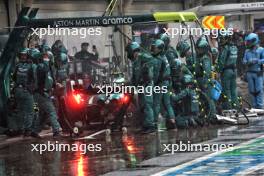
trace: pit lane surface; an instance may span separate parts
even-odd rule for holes
[[[260,169],[264,167],[264,136],[249,141],[245,143],[241,144],[234,148],[230,150],[225,150],[211,154],[204,157],[199,158],[195,160],[173,168],[163,171],[152,176],[165,175],[163,176],[176,175],[234,175],[243,175],[250,174],[254,171]]]
[[[197,169],[203,175],[208,174],[208,170],[213,169],[211,173],[217,175],[214,173],[224,174],[228,170],[226,166],[222,167],[214,167],[216,162],[222,161],[227,159],[230,170],[236,170],[235,174],[244,171],[244,172],[258,175],[263,172],[263,145],[256,145],[259,151],[257,154],[253,152],[256,148],[248,148],[249,151],[246,156],[244,151],[238,152],[238,156],[246,157],[241,160],[236,160],[233,152],[226,154],[222,153],[208,157],[212,152],[177,152],[173,155],[169,153],[164,152],[163,144],[174,144],[180,141],[187,143],[187,141],[194,143],[224,144],[245,145],[243,143],[253,139],[257,140],[261,140],[258,144],[262,144],[262,138],[256,139],[264,134],[264,122],[262,116],[251,120],[250,126],[233,126],[229,127],[217,126],[206,127],[195,129],[172,131],[160,131],[157,133],[149,135],[140,135],[130,130],[127,136],[122,136],[120,132],[114,133],[110,136],[106,136],[104,132],[100,130],[94,131],[87,131],[83,134],[84,139],[74,139],[67,137],[60,139],[53,139],[48,133],[45,138],[40,140],[32,139],[24,139],[21,137],[13,139],[2,139],[0,146],[0,175],[22,175],[76,175],[80,176],[93,175],[147,175],[156,174],[161,175],[164,170],[171,169],[170,172],[163,172],[163,174],[168,175],[182,174],[185,175],[199,175]],[[32,150],[31,144],[44,143],[48,141],[54,143],[56,142],[66,144],[101,144],[103,150],[99,151],[89,152],[83,155],[78,151],[63,152],[55,151],[45,152],[41,154]],[[192,161],[198,158],[204,158],[197,163]],[[195,173],[190,172],[195,171]]]

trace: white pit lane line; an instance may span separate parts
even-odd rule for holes
[[[98,135],[105,132],[107,130],[103,129],[105,130],[101,130],[90,135],[79,138],[76,138],[76,140],[89,139],[95,139],[94,136]]]
[[[251,173],[264,168],[264,163],[260,163],[262,164],[259,164],[254,167],[252,167],[246,170],[240,172],[235,175],[237,176],[244,176],[251,175]]]
[[[256,138],[245,142],[240,144],[237,146],[223,150],[215,152],[211,154],[206,155],[201,157],[185,163],[171,168],[151,175],[152,176],[161,176],[169,174],[172,172],[176,172],[175,171],[191,165],[205,160],[212,157],[228,151],[231,151],[240,148],[245,147],[243,146],[254,142],[261,138],[264,138],[264,135],[262,135]],[[254,168],[257,170],[261,168],[262,166],[258,165],[252,168],[252,167],[248,169],[248,172],[252,172],[255,171]],[[264,168],[264,163],[262,163],[263,165]],[[249,170],[251,169],[254,171]],[[257,167],[259,168],[255,168]]]

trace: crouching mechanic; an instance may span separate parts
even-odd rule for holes
[[[243,62],[247,67],[247,77],[249,93],[251,95],[252,99],[252,106],[253,108],[262,109],[263,107],[263,74],[264,54],[264,49],[258,45],[259,43],[259,39],[258,35],[254,33],[250,33],[250,34],[246,36],[245,40],[247,49],[244,55]]]
[[[145,90],[144,93],[140,93],[139,96],[139,104],[140,108],[143,112],[144,116],[142,133],[150,133],[155,132],[154,114],[153,109],[153,98],[152,91],[150,95],[146,89],[153,88],[153,60],[154,58],[150,55],[141,51],[140,46],[137,42],[133,42],[127,46],[126,50],[128,54],[128,58],[132,61],[132,73],[131,84],[134,86],[144,86]]]
[[[183,87],[182,82],[184,74],[185,75],[189,75],[193,76],[191,72],[187,67],[185,64],[183,64],[181,60],[176,58],[177,59],[174,59],[171,65],[171,69],[172,85],[174,92],[179,93],[181,91]]]
[[[53,132],[53,137],[59,137],[61,128],[58,119],[55,107],[51,98],[51,92],[54,84],[53,83],[54,81],[51,76],[49,57],[47,54],[44,54],[41,59],[39,64],[38,64],[36,69],[34,73],[35,73],[36,84],[35,85],[35,99],[38,105],[40,112],[41,112],[45,113],[50,120]],[[34,132],[36,133],[40,131],[41,129],[40,119],[37,119],[34,124]]]
[[[171,69],[167,59],[164,53],[165,44],[162,40],[158,39],[159,40],[155,40],[152,46],[153,54],[151,54],[155,57],[154,72],[154,85],[160,87],[160,89],[166,88],[167,90],[166,92],[154,93],[154,114],[156,122],[158,122],[158,118],[161,111],[161,108],[163,108],[162,114],[167,120],[167,128],[171,129],[175,128],[175,116],[173,108],[171,104],[170,95],[169,93],[171,85]]]
[[[174,61],[172,64],[172,80],[174,91],[171,96],[172,103],[174,106],[175,113],[177,114],[176,119],[176,124],[178,128],[186,128],[190,126],[197,126],[198,117],[199,111],[198,97],[196,93],[193,85],[194,83],[193,77],[191,73],[186,66],[182,63],[180,59],[174,59]]]

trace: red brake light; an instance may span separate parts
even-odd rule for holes
[[[78,94],[73,94],[73,96],[77,104],[82,104],[80,103],[84,101],[80,94],[76,93]]]
[[[130,98],[128,95],[124,95],[122,98],[122,102],[124,103],[128,103]]]
[[[73,108],[79,108],[84,106],[85,104],[85,99],[84,95],[78,92],[74,91],[74,93],[73,91],[69,97],[68,101],[70,106]]]

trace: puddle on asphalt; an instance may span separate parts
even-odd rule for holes
[[[36,144],[37,140],[15,143],[0,150],[0,176],[11,175],[16,175],[25,176],[29,174],[34,175],[75,175],[80,176],[97,175],[120,169],[129,169],[153,167],[156,166],[145,166],[139,165],[142,161],[164,154],[162,144],[185,142],[189,141],[192,143],[196,143],[201,142],[215,138],[218,136],[220,130],[224,131],[223,127],[217,126],[212,126],[210,127],[206,127],[194,129],[173,131],[165,131],[150,135],[131,134],[123,137],[118,133],[110,137],[103,134],[94,137],[97,139],[89,140],[81,140],[77,141],[69,139],[64,139],[56,143],[64,144],[73,144],[80,146],[83,144],[101,144],[101,151],[90,151],[83,155],[80,151],[62,152],[56,151],[45,152],[41,154],[35,151],[33,153],[31,143]],[[40,140],[39,143],[47,143],[47,139],[43,140]],[[50,139],[52,144],[57,142],[53,140]]]

